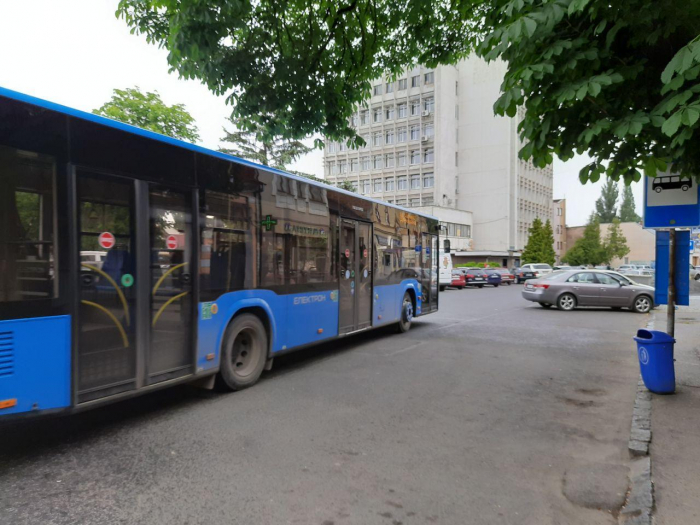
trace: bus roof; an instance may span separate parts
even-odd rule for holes
[[[65,106],[5,88],[0,86],[0,97],[4,97],[40,107],[77,118],[85,120],[133,134],[207,155],[280,174],[304,182],[368,201],[392,207],[410,213],[437,220],[437,217],[375,199],[364,196],[327,184],[234,156],[223,153],[177,139],[115,120]]]

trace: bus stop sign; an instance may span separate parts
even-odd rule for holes
[[[644,227],[661,229],[668,228],[687,228],[700,226],[700,189],[696,180],[680,178],[680,176],[661,172],[656,178],[646,177],[644,196]]]

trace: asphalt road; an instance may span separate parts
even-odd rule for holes
[[[648,317],[624,311],[585,310],[568,313],[543,309],[520,298],[520,286],[445,291],[440,297],[440,312],[417,320],[410,332],[402,336],[384,329],[280,358],[256,387],[234,394],[219,394],[184,386],[71,417],[0,426],[0,524],[244,524],[377,525],[502,523],[507,524],[579,524],[614,523],[614,512],[626,489],[627,442],[638,373],[632,336]]]

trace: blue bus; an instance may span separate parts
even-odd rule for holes
[[[0,88],[0,417],[77,411],[188,381],[235,391],[253,385],[278,354],[383,326],[394,325],[405,333],[414,318],[438,309],[438,222],[435,218],[134,127]]]

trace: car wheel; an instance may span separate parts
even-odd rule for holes
[[[548,303],[539,302],[539,305],[544,308],[547,309],[551,307],[552,305]]]
[[[500,285],[498,284],[494,284],[494,287],[498,287]]]
[[[439,289],[441,291],[445,291],[446,287],[447,286],[440,286]]]
[[[557,300],[557,308],[564,311],[569,311],[573,310],[576,306],[577,301],[574,295],[569,293],[563,293]]]
[[[681,187],[682,191],[688,191],[689,187],[688,185],[684,185]]]
[[[257,382],[265,366],[268,352],[268,339],[264,325],[256,315],[250,314],[242,314],[234,319],[227,328],[224,338],[221,355],[221,368],[217,378],[219,388],[236,391],[251,386]]]
[[[414,315],[414,309],[412,300],[410,294],[406,292],[403,298],[401,312],[401,316],[397,326],[398,333],[405,333],[410,329],[412,320]]]
[[[644,295],[639,295],[634,301],[632,309],[638,313],[645,313],[649,312],[652,308],[652,300],[650,296]]]
[[[656,193],[660,193],[662,192],[662,188],[660,187],[656,187],[655,190]]]
[[[697,281],[700,281],[700,273],[696,274],[694,279]]]
[[[478,288],[483,288],[484,286],[485,285],[482,284],[478,285]]]

